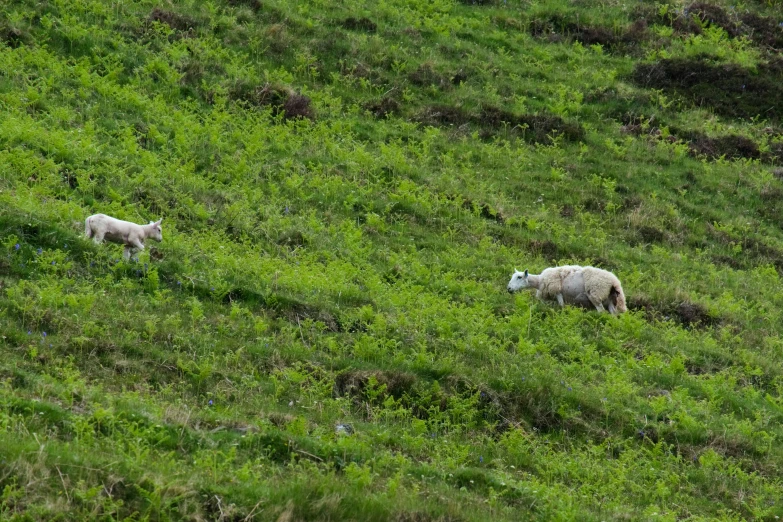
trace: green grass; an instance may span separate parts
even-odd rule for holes
[[[551,520],[774,520],[783,515],[783,325],[783,170],[780,7],[773,2],[692,6],[679,2],[455,1],[366,3],[234,0],[214,2],[23,1],[0,7],[0,520],[382,520],[410,521]],[[592,264],[613,270],[623,282],[631,311],[618,317],[539,303],[528,293],[509,296],[504,289],[514,267],[534,271],[564,263]],[[99,212],[141,223],[163,216],[163,243],[150,243],[137,263],[122,261],[120,245],[95,245],[82,238],[84,217]]]

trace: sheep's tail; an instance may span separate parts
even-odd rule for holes
[[[616,293],[616,304],[615,306],[618,313],[623,313],[627,311],[626,301],[624,293],[621,285],[619,281],[618,281],[613,284],[613,289]]]
[[[92,229],[90,225],[90,222],[91,216],[85,219],[85,235],[88,239],[92,237]]]

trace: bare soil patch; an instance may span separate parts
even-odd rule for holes
[[[150,14],[147,19],[149,23],[156,22],[164,24],[176,31],[183,32],[190,32],[195,30],[197,26],[196,21],[192,18],[159,8],[156,7]]]
[[[15,49],[29,41],[29,35],[20,29],[4,25],[0,25],[0,40],[10,48]]]
[[[662,60],[655,63],[637,64],[631,76],[632,81],[642,87],[661,89],[676,93],[692,101],[695,105],[711,107],[716,113],[725,116],[739,118],[750,118],[758,116],[775,122],[783,117],[783,105],[776,101],[783,98],[783,74],[774,62],[760,65],[757,73],[734,64],[713,64],[705,58],[695,59],[684,59],[678,58]]]
[[[356,31],[360,31],[370,33],[375,33],[377,30],[377,24],[368,18],[364,17],[358,19],[353,17],[348,17],[340,23],[341,26],[347,29]]]
[[[450,77],[435,70],[433,66],[429,64],[423,64],[416,69],[416,70],[409,74],[408,79],[415,85],[422,87],[436,86],[440,89],[445,89],[452,86],[452,82]]]
[[[295,91],[290,88],[268,84],[255,87],[242,83],[236,85],[229,91],[229,95],[232,99],[250,104],[259,107],[271,107],[275,116],[280,115],[286,120],[305,119],[315,120],[315,112],[311,104],[310,98]]]
[[[589,25],[570,20],[558,14],[553,14],[546,18],[534,20],[529,25],[529,33],[536,37],[546,39],[553,43],[564,41],[577,41],[587,46],[597,44],[609,50],[625,50],[646,39],[648,34],[647,21],[642,18],[638,19],[621,31],[606,27]]]
[[[560,250],[557,244],[549,240],[531,240],[528,244],[528,248],[531,253],[544,257],[547,261],[554,262],[557,260],[560,253]]]
[[[385,97],[380,99],[363,104],[363,108],[371,112],[375,117],[382,118],[394,114],[398,114],[401,109],[401,103],[394,99],[389,97]]]
[[[386,394],[398,399],[407,393],[409,396],[418,379],[413,374],[391,371],[381,371],[349,370],[336,376],[332,394],[336,397],[350,397],[367,400],[367,390],[371,377],[375,378],[378,386],[385,386]]]

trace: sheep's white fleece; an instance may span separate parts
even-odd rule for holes
[[[615,275],[608,271],[590,266],[566,265],[547,268],[538,275],[516,272],[509,283],[508,290],[512,292],[524,288],[533,288],[537,290],[536,297],[542,300],[557,300],[560,304],[569,303],[585,306],[591,305],[602,312],[605,305],[611,313],[621,313],[627,310],[624,293],[620,281]]]

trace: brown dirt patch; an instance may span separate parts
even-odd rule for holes
[[[704,27],[714,26],[724,29],[731,38],[746,36],[757,45],[776,50],[783,49],[783,27],[779,26],[780,20],[772,17],[766,17],[753,13],[742,13],[732,10],[728,11],[721,6],[705,2],[696,2],[682,10],[673,9],[662,15],[656,6],[642,5],[633,10],[633,16],[646,20],[650,23],[671,27],[679,34],[701,34]]]
[[[557,261],[560,251],[557,244],[549,240],[531,240],[528,244],[528,248],[530,252],[536,255],[540,255],[551,262]]]
[[[245,6],[251,8],[255,12],[261,11],[264,7],[260,0],[228,0],[227,4],[233,7]]]
[[[744,26],[744,33],[753,41],[760,45],[768,47],[778,51],[783,50],[783,27],[780,26],[780,21],[770,17],[763,17],[753,13],[742,14],[741,20]]]
[[[470,124],[473,119],[469,113],[461,108],[443,105],[434,105],[425,108],[419,116],[419,120],[426,124],[445,126],[461,126]]]
[[[599,213],[604,212],[606,206],[606,202],[602,199],[593,198],[589,198],[584,201],[584,209],[590,212]]]
[[[772,175],[777,179],[783,181],[783,168],[776,168],[772,169]]]
[[[770,163],[779,163],[783,162],[783,141],[779,142],[770,144],[770,150],[762,154],[763,160]]]
[[[699,156],[705,156],[710,159],[716,159],[721,157],[725,157],[729,159],[737,159],[741,158],[758,159],[761,157],[761,152],[755,142],[749,138],[739,135],[730,135],[715,137],[709,137],[703,133],[692,131],[681,131],[672,127],[672,132],[677,138],[687,142],[692,154]]]
[[[277,241],[278,245],[285,246],[291,248],[302,247],[309,243],[308,239],[298,230],[294,230],[292,231],[288,231],[281,234]]]
[[[343,27],[350,30],[360,31],[370,33],[375,33],[377,30],[377,24],[368,18],[364,17],[358,19],[353,17],[348,17],[339,24]]]
[[[467,210],[478,213],[479,216],[485,219],[492,220],[502,225],[505,221],[505,216],[503,216],[502,212],[492,207],[486,203],[478,203],[469,199],[464,199],[462,203],[462,207]],[[458,199],[455,197],[451,199]]]
[[[298,324],[307,319],[323,323],[329,332],[342,332],[341,325],[333,314],[325,309],[299,302],[286,303],[286,306],[278,306],[276,309],[277,315],[282,317],[294,324]]]
[[[675,318],[686,327],[693,326],[702,326],[707,327],[720,323],[719,319],[709,314],[707,310],[700,304],[685,301],[679,304],[675,310]]]
[[[609,50],[618,49],[625,50],[631,46],[647,38],[647,23],[645,19],[638,19],[623,30],[619,32],[607,27],[587,25],[569,20],[558,14],[553,14],[548,17],[531,21],[529,28],[530,35],[540,38],[544,38],[554,43],[562,41],[577,41],[587,46],[598,44]]]
[[[465,82],[469,79],[469,75],[464,70],[460,70],[451,77],[451,83],[456,86],[460,85],[461,83]]]
[[[644,294],[636,294],[627,297],[627,305],[629,310],[642,311],[648,321],[659,320],[675,320],[687,328],[705,328],[721,324],[721,319],[709,313],[701,304],[688,301],[676,303],[654,301]]]
[[[372,101],[364,104],[363,108],[371,112],[375,117],[382,118],[390,115],[399,113],[401,109],[401,104],[395,99],[389,97],[385,97],[378,100]]]
[[[734,64],[715,65],[704,59],[676,59],[663,60],[649,64],[637,64],[630,79],[639,86],[672,91],[692,101],[695,105],[711,107],[718,114],[731,117],[748,118],[759,116],[768,120],[779,120],[783,115],[783,106],[775,101],[783,98],[783,71],[778,71],[775,63],[762,64],[758,67],[758,74]]]
[[[745,268],[743,263],[730,256],[724,255],[715,255],[710,257],[714,264],[727,266],[733,269],[737,270]]]
[[[440,89],[444,89],[450,87],[452,83],[448,75],[443,74],[435,70],[433,66],[429,64],[423,64],[416,69],[416,70],[409,74],[408,79],[415,85],[422,87],[436,86]]]
[[[745,235],[738,237],[717,229],[709,222],[706,225],[707,231],[710,236],[719,242],[728,245],[737,244],[741,246],[744,254],[753,256],[758,260],[769,262],[779,270],[783,271],[783,252],[756,239]],[[772,213],[772,215],[766,217],[778,217],[773,212],[777,210],[775,203],[779,201],[775,196],[775,192],[771,192],[773,201],[765,200],[771,207],[762,210],[762,214],[766,213]],[[762,199],[765,199],[762,194]]]
[[[408,373],[388,371],[349,370],[338,374],[335,380],[333,391],[334,397],[349,397],[367,400],[366,390],[371,377],[375,378],[379,386],[385,386],[386,394],[398,399],[404,395],[410,393],[417,381],[416,376]]]
[[[584,137],[584,130],[579,124],[568,122],[559,116],[548,114],[529,114],[517,115],[492,106],[485,106],[477,119],[484,128],[494,131],[509,128],[513,133],[517,134],[526,141],[533,143],[550,144],[556,136],[561,136],[568,141],[581,141]]]
[[[569,204],[566,204],[561,207],[560,213],[561,217],[566,218],[572,218],[575,214],[575,210],[573,206]]]
[[[731,135],[714,138],[710,138],[703,135],[691,141],[690,145],[692,150],[698,155],[703,155],[709,158],[716,158],[724,156],[731,159],[745,158],[758,159],[761,154],[757,145],[753,141],[746,137],[738,135]]]
[[[196,21],[189,17],[155,7],[148,17],[148,22],[158,22],[167,25],[173,30],[181,32],[189,32],[194,31],[197,26]]]
[[[717,26],[723,28],[731,36],[737,36],[742,33],[740,25],[736,17],[731,16],[720,6],[704,2],[697,2],[684,9],[682,16],[698,17],[705,26]],[[701,32],[699,27],[698,31]],[[694,24],[698,27],[698,24]]]
[[[282,110],[285,119],[302,119],[300,118],[314,119],[315,115],[312,107],[310,98],[301,94],[292,92],[289,95],[283,105]]]
[[[638,234],[644,243],[660,243],[664,241],[666,237],[666,233],[659,229],[651,226],[643,226],[638,229]]]
[[[296,92],[290,88],[268,84],[262,86],[254,87],[241,83],[236,85],[229,91],[229,95],[232,99],[245,102],[260,107],[271,107],[275,116],[282,115],[284,120],[305,119],[315,120],[315,113],[312,107],[310,98]]]
[[[17,28],[9,27],[2,25],[0,28],[0,40],[13,50],[24,44],[29,40],[29,36],[23,31]]]
[[[469,112],[461,108],[442,105],[434,105],[424,109],[419,116],[419,121],[426,124],[445,126],[472,126],[481,130],[482,137],[489,138],[501,132],[507,132],[530,143],[552,144],[559,136],[568,141],[578,141],[584,138],[584,130],[579,124],[566,121],[558,116],[544,113],[519,115],[491,106],[485,106],[477,114]]]

